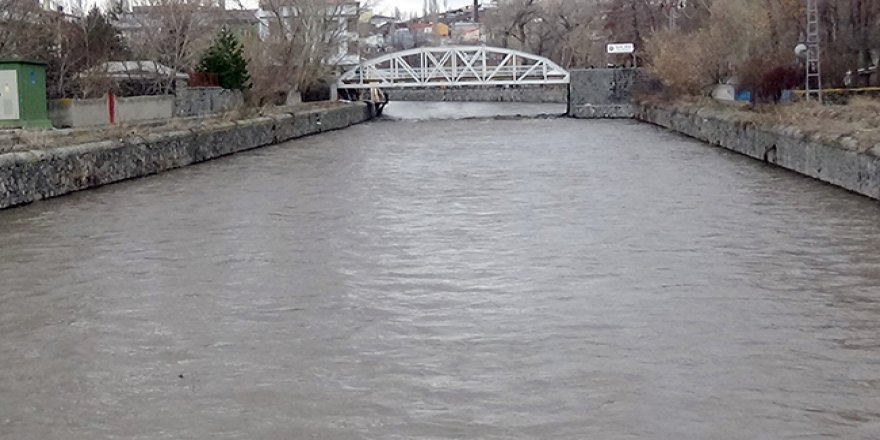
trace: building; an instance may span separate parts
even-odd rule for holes
[[[242,39],[259,34],[259,22],[256,9],[236,9],[228,10],[224,8],[224,1],[220,0],[219,3],[204,7],[199,7],[193,11],[195,21],[202,23],[209,23],[213,27],[225,27],[233,31]],[[164,6],[132,6],[124,1],[122,11],[117,14],[113,24],[126,39],[137,39],[140,32],[153,32],[160,30],[165,13],[160,9]]]
[[[454,24],[463,22],[474,23],[474,11],[473,5],[467,5],[467,6],[459,8],[447,10],[439,15],[438,20],[452,27]],[[493,1],[491,2],[481,2],[478,9],[479,16],[485,16],[485,14],[497,8],[497,4]]]
[[[219,19],[222,25],[229,29],[244,39],[259,35],[260,21],[257,16],[258,9],[243,9],[241,10],[226,10]]]
[[[379,29],[386,25],[390,23],[394,23],[398,21],[395,17],[386,16],[384,15],[375,14],[370,17],[369,21],[371,25],[375,29]]]
[[[481,23],[465,22],[458,22],[453,25],[452,32],[452,38],[455,43],[460,44],[480,44],[483,40]]]
[[[44,10],[57,12],[76,17],[83,17],[87,12],[89,2],[85,2],[82,0],[39,0],[39,4]]]

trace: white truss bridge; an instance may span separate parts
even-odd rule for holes
[[[535,85],[568,84],[570,79],[569,72],[546,58],[514,50],[482,46],[450,46],[446,47],[424,47],[384,55],[364,62],[359,66],[343,74],[337,82],[338,89],[389,89],[413,87],[436,87],[502,85]]]

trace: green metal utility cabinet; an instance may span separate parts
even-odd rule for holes
[[[27,128],[51,128],[51,124],[48,118],[46,91],[46,84],[45,63],[33,61],[0,59],[0,128],[10,128],[14,127]]]

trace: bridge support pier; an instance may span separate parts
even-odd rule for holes
[[[568,115],[573,118],[588,119],[603,119],[634,118],[636,113],[634,102],[634,88],[639,78],[640,73],[638,69],[589,69],[571,71],[569,90],[569,100]]]

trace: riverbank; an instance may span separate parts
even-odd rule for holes
[[[566,111],[566,104],[542,103],[498,103],[476,102],[461,102],[451,103],[443,102],[391,101],[383,110],[383,120],[406,120],[410,121],[423,120],[459,120],[476,118],[481,119],[497,119],[514,118],[518,119],[562,117]]]
[[[869,119],[847,118],[845,112],[831,107],[810,107],[782,108],[773,113],[695,102],[660,103],[643,102],[636,106],[636,119],[664,127],[683,134],[846,189],[876,199],[880,199],[880,145],[877,141],[878,131]]]
[[[104,128],[91,133],[80,131],[35,134],[13,146],[12,152],[0,152],[0,209],[24,204],[81,190],[154,174],[240,152],[314,134],[340,129],[372,119],[376,110],[368,103],[326,104],[275,110],[265,114],[257,114],[239,119],[227,117],[187,121],[170,121],[164,125]]]

